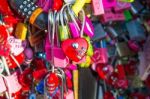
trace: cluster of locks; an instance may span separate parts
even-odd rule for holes
[[[150,44],[150,0],[0,0],[0,99],[150,99]]]

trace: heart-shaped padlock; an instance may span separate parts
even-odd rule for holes
[[[87,51],[88,47],[88,42],[83,38],[76,38],[72,39],[68,39],[64,41],[63,40],[62,47],[62,48],[66,56],[69,56],[67,57],[74,61],[77,62],[81,60],[85,55]]]

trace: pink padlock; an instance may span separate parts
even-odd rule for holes
[[[101,43],[101,48],[95,48],[94,50],[94,54],[92,58],[92,60],[95,62],[93,63],[105,65],[108,61],[108,55],[106,46],[106,42],[102,40]]]
[[[74,22],[69,22],[70,32],[71,30],[71,36],[74,38],[80,37],[80,33],[78,29],[77,28],[77,27]]]
[[[105,13],[106,14],[102,15],[101,21],[104,23],[111,21],[124,21],[125,20],[125,16],[124,16],[123,12],[117,13],[113,13],[110,8],[106,8],[108,9],[105,9]]]
[[[111,21],[115,20],[114,19],[114,15],[111,10],[112,9],[109,8],[105,9],[105,14],[103,14],[100,20],[104,23]]]
[[[92,4],[94,13],[94,15],[100,15],[104,14],[104,11],[103,4],[102,0],[92,0]]]
[[[116,6],[114,8],[115,12],[120,12],[124,10],[127,10],[131,8],[131,4],[126,2],[120,2],[118,1]]]
[[[6,91],[6,86],[4,80],[2,76],[0,76],[0,93],[4,93],[2,92]]]
[[[65,92],[64,99],[74,99],[74,94],[72,90],[68,90],[68,92],[66,94]]]
[[[103,2],[104,8],[108,8],[115,7],[117,3],[117,1],[115,0],[102,0]]]
[[[14,72],[12,75],[8,76],[5,77],[5,79],[8,89],[9,93],[12,94],[17,92],[21,90],[22,86],[19,84],[18,79],[17,72]]]
[[[85,17],[85,21],[84,30],[83,30],[86,35],[88,35],[91,39],[94,35],[94,27],[91,20],[89,20],[91,19],[86,16]],[[78,23],[80,27],[81,28],[82,28],[82,24],[78,21]]]
[[[54,65],[57,67],[65,68],[68,64],[69,62],[69,58],[65,56],[65,55],[61,48],[57,47],[53,47],[52,49],[50,42],[49,44],[49,38],[47,35],[46,40],[46,44],[45,48],[46,54],[46,59],[48,60],[52,60],[52,59],[51,55],[52,57],[51,52],[53,49],[53,53]]]

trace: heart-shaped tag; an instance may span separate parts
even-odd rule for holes
[[[73,61],[77,62],[81,60],[85,55],[87,51],[88,47],[88,42],[83,38],[76,38],[72,39],[68,39],[64,41],[63,40],[62,46],[63,52],[64,50],[65,55]]]
[[[12,36],[10,36],[10,38],[9,36],[7,40],[11,47],[11,52],[14,53],[12,54],[16,56],[20,54],[24,51],[24,47],[22,45],[22,41],[19,39],[17,39]]]

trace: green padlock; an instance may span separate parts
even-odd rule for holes
[[[67,20],[68,19],[65,11],[61,11],[60,15],[59,16],[60,20],[59,23],[60,21],[59,26],[59,37],[60,41],[63,41],[69,38],[70,36],[69,27],[68,29]],[[61,13],[64,12],[63,14]]]
[[[124,14],[126,21],[132,20],[132,16],[129,10],[125,10],[124,13]]]
[[[59,28],[59,38],[62,42],[63,41],[69,38],[69,33],[68,26],[66,25],[64,26],[60,25]]]
[[[90,41],[90,37],[86,36],[83,37],[88,41],[89,48],[88,46],[87,55],[89,56],[93,56],[93,47]]]

